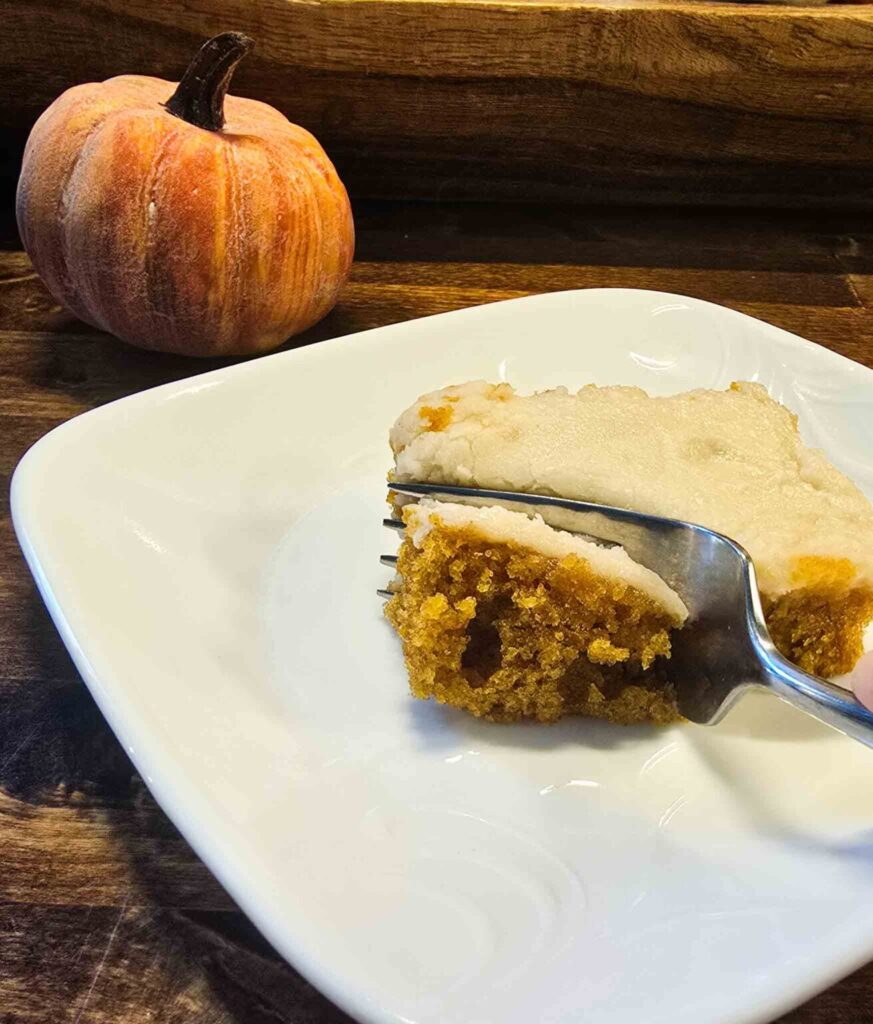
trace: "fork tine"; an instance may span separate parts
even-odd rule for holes
[[[389,599],[394,596],[394,592],[390,590],[381,588],[377,590],[377,595],[384,599]]]
[[[389,491],[395,493],[410,497],[419,498],[426,497],[435,493],[450,493],[468,491],[468,488],[427,483],[422,484],[413,482],[403,483],[392,481],[389,485]]]
[[[399,558],[395,555],[381,555],[380,560],[381,564],[392,568],[396,567]]]
[[[383,526],[392,529],[402,532],[405,528],[405,524],[401,520],[389,518],[383,519]]]

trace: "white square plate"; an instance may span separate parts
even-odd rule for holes
[[[801,339],[727,309],[679,296],[627,290],[591,290],[526,298],[404,323],[222,369],[102,407],[53,431],[25,456],[12,483],[15,527],[48,607],[87,684],[154,794],[200,855],[280,952],[335,1001],[362,1021],[416,1024],[663,1024],[736,1024],[770,1019],[873,956],[873,753],[772,700],[749,697],[719,728],[623,729],[583,720],[497,727],[408,697],[400,652],[374,593],[387,574],[376,561],[393,539],[381,526],[389,423],[421,392],[468,378],[507,379],[524,389],[592,382],[638,384],[657,394],[754,378],[797,412],[804,435],[873,494],[873,372]]]

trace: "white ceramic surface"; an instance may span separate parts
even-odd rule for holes
[[[651,292],[594,290],[527,298],[401,324],[227,368],[114,403],[57,428],[27,454],[13,480],[15,527],[48,606],[85,680],[156,797],[207,863],[280,952],[359,1021],[414,1024],[733,1024],[768,1020],[873,956],[873,753],[772,700],[749,697],[719,728],[623,729],[575,719],[551,727],[490,725],[407,697],[402,658],[374,593],[388,573],[376,561],[394,537],[381,528],[389,423],[422,391],[471,378],[506,379],[525,389],[585,382],[638,384],[657,394],[754,378],[799,413],[802,432],[873,495],[873,372],[763,323],[697,300]]]

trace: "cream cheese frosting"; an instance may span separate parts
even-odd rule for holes
[[[652,397],[635,387],[588,385],[575,394],[561,388],[524,396],[507,384],[493,385],[480,380],[425,394],[399,417],[389,435],[395,458],[394,480],[444,483],[555,495],[607,504],[698,523],[733,538],[748,550],[756,565],[762,591],[776,598],[802,584],[801,571],[805,558],[840,559],[854,575],[850,585],[873,584],[873,508],[864,494],[817,450],[807,446],[798,434],[796,417],[756,383],[741,382],[724,391],[697,390],[666,397]]]

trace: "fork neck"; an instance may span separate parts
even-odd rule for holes
[[[805,672],[782,656],[769,639],[760,635],[754,635],[753,641],[760,664],[763,685],[788,703],[826,724],[873,748],[873,712],[860,704],[851,692],[838,685]]]

